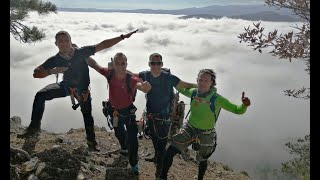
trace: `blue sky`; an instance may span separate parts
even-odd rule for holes
[[[73,1],[67,0],[48,0],[55,4],[59,7],[72,8],[89,8],[112,9],[142,9],[146,8],[151,9],[177,9],[195,7],[201,7],[213,5],[233,5],[238,4],[236,5],[252,4],[250,5],[259,4],[264,4],[264,0],[174,0],[176,1],[168,0],[124,0],[113,1],[109,0],[71,0]]]

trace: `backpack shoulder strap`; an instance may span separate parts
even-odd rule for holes
[[[130,84],[131,78],[132,75],[127,73],[126,78],[126,82],[127,90],[128,94],[130,94],[133,98],[133,94],[132,93]]]
[[[215,92],[210,99],[210,108],[213,113],[214,113],[215,119],[215,126],[218,120],[219,115],[221,110],[221,108],[219,108],[218,113],[218,114],[215,113],[215,109],[214,102],[217,97],[217,95]]]
[[[161,71],[160,84],[161,89],[164,91],[166,90],[172,99],[172,97],[173,95],[171,87],[171,82],[170,77],[169,75],[171,74],[170,71],[163,68]]]
[[[106,77],[108,82],[108,84],[111,80],[114,74],[114,69],[111,69],[109,73],[108,73]]]
[[[165,70],[162,70],[163,74],[163,76],[161,80],[160,84],[164,91],[167,91],[169,95],[169,101],[170,101],[168,105],[169,110],[170,114],[173,110],[172,108],[174,104],[174,100],[176,96],[175,97],[175,93],[170,77],[171,73],[169,69]]]
[[[215,109],[214,102],[216,98],[216,94],[215,93],[211,96],[210,101],[210,108],[212,112],[215,112]]]
[[[151,71],[147,70],[143,72],[144,77],[145,81],[151,82],[150,81],[150,79]]]
[[[126,78],[126,82],[127,90],[128,94],[131,95],[133,103],[135,100],[135,99],[137,92],[137,88],[133,91],[135,92],[132,92],[131,87],[131,82],[130,84],[132,75],[131,74],[127,74]]]
[[[197,94],[197,89],[194,89],[192,92],[190,103],[190,107],[188,112],[185,118],[186,120],[191,110],[191,104],[194,98]]]
[[[197,95],[197,89],[194,89],[192,92],[190,104],[190,106],[192,102],[194,97]]]

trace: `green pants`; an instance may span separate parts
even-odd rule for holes
[[[200,141],[200,147],[197,153],[197,160],[202,161],[204,161],[208,159],[212,154],[215,150],[217,144],[216,141],[217,138],[216,133],[214,128],[210,130],[203,130],[192,127],[190,124],[186,123],[180,130],[179,132],[172,137],[171,145],[172,145],[178,149],[182,152],[186,149],[193,143],[195,143],[197,139]]]

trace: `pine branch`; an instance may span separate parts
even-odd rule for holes
[[[28,18],[28,13],[32,11],[36,11],[40,15],[44,15],[52,12],[57,13],[57,9],[55,5],[50,2],[45,2],[38,0],[10,0],[10,31],[16,40],[19,40],[25,43],[29,43],[39,41],[46,37],[42,30],[39,30],[36,26],[28,27],[28,26],[21,23],[21,21],[23,21]]]

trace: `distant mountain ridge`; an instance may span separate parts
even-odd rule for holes
[[[296,22],[300,20],[287,15],[281,15],[273,11],[264,11],[262,12],[248,14],[236,15],[230,16],[227,18],[238,19],[249,20],[254,21],[258,21],[262,20],[263,21],[282,22]],[[207,14],[196,14],[194,15],[189,15],[180,17],[180,19],[184,19],[195,18],[200,19],[198,18],[209,19],[219,19],[223,17],[228,17],[226,16],[219,16]]]
[[[197,8],[196,7],[190,8],[181,9],[173,10],[165,10],[143,9],[130,10],[110,9],[83,8],[58,8],[58,11],[81,12],[111,12],[132,13],[159,14],[186,15],[181,18],[190,18],[194,17],[201,18],[210,18],[210,19],[214,18],[225,17],[238,19],[251,20],[274,21],[282,22],[286,22],[303,21],[302,19],[295,15],[291,10],[287,9],[279,9],[279,10],[274,7],[270,7],[265,5],[234,5],[222,6],[215,5],[211,6]]]

